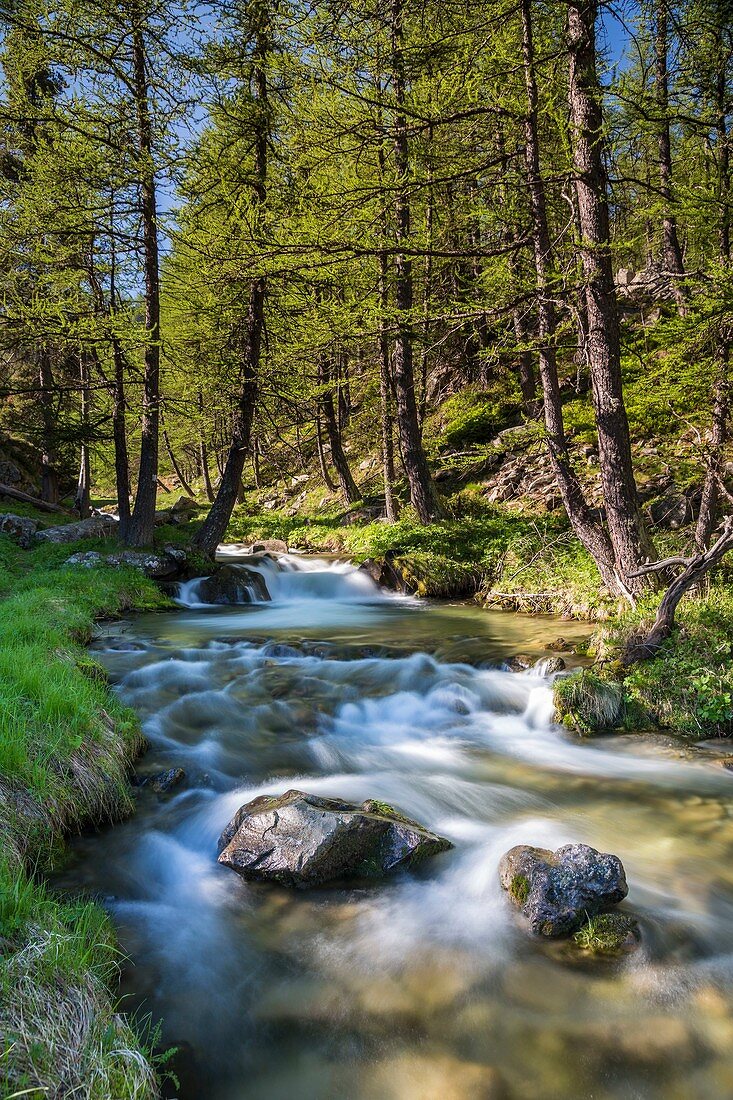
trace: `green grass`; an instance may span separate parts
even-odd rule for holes
[[[126,774],[143,741],[136,718],[109,693],[100,667],[90,660],[85,649],[95,619],[129,609],[160,606],[165,600],[152,583],[134,570],[99,567],[89,571],[62,565],[78,546],[43,545],[25,552],[0,535],[0,656],[0,1077],[4,1096],[27,1089],[37,1096],[69,1094],[94,1100],[139,1100],[155,1095],[151,1070],[128,1024],[114,1013],[108,986],[118,964],[112,934],[103,912],[90,903],[60,902],[48,896],[37,874],[54,860],[65,834],[88,822],[108,821],[131,811]],[[96,543],[84,542],[83,549],[96,549]]]

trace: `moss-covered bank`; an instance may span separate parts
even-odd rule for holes
[[[113,935],[102,910],[87,902],[62,902],[46,893],[41,878],[68,834],[89,823],[99,823],[123,816],[132,810],[126,775],[144,743],[135,716],[116,702],[84,650],[96,619],[130,609],[160,606],[164,599],[152,583],[133,570],[105,568],[82,570],[63,566],[63,561],[78,547],[47,545],[25,552],[0,535],[0,935],[0,1094],[51,1098],[71,1095],[90,1100],[143,1100],[156,1095],[155,1078],[139,1040],[125,1019],[116,1013],[110,991],[118,961]]]

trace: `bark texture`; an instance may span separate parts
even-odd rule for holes
[[[571,0],[568,6],[569,93],[573,165],[580,234],[580,246],[588,327],[587,348],[598,438],[599,462],[609,536],[613,547],[619,584],[633,595],[648,585],[647,579],[635,571],[654,554],[640,510],[633,471],[628,422],[623,398],[620,357],[620,332],[612,264],[600,86],[596,70],[595,22],[597,15],[597,0]]]

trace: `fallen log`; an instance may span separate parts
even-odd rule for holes
[[[18,490],[4,484],[0,483],[0,496],[6,496],[32,505],[40,510],[52,513],[67,515],[71,514],[68,510],[59,505],[54,504],[47,502]]]

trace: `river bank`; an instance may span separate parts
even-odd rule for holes
[[[94,1100],[144,1100],[157,1094],[154,1076],[138,1035],[116,1010],[114,991],[120,959],[115,937],[102,909],[88,901],[49,895],[42,880],[62,851],[65,838],[83,827],[120,819],[133,811],[128,779],[132,764],[145,745],[137,718],[109,692],[103,670],[89,658],[87,648],[96,620],[129,610],[158,607],[166,602],[156,587],[133,569],[79,570],[62,566],[76,545],[46,545],[27,551],[0,537],[0,837],[2,853],[0,860],[0,1089],[3,1095],[54,1096],[73,1094]]]

